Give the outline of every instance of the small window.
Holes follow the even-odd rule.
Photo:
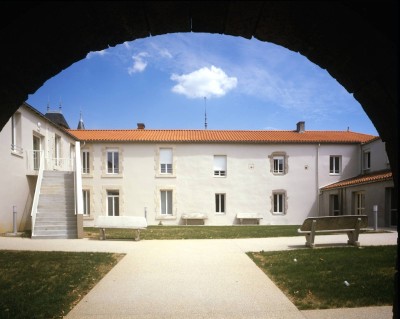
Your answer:
[[[108,150],[107,151],[107,173],[110,174],[118,174],[119,172],[119,154],[118,150],[114,150],[110,149]]]
[[[61,137],[57,135],[55,135],[54,142],[54,164],[57,166],[61,165]]]
[[[341,170],[341,156],[330,156],[330,174],[334,175],[339,174],[340,174]]]
[[[172,174],[173,172],[173,156],[172,149],[170,148],[161,148],[160,151],[160,159],[159,157],[160,163],[160,173],[163,174]]]
[[[356,192],[354,195],[354,203],[355,215],[363,215],[365,211],[365,193],[363,192]]]
[[[214,176],[219,176],[223,177],[226,176],[227,166],[227,157],[224,155],[215,155],[214,158],[214,163],[213,168],[214,172]]]
[[[89,174],[90,172],[90,154],[88,150],[83,150],[82,155],[82,173],[85,174]]]
[[[371,155],[370,151],[365,151],[363,154],[363,169],[364,171],[368,171],[370,169],[371,165]]]
[[[284,157],[282,156],[274,156],[273,159],[273,173],[276,174],[283,174],[284,172]]]
[[[88,190],[82,190],[83,196],[83,215],[85,216],[89,216],[90,214],[90,191]]]
[[[173,196],[172,190],[162,190],[160,191],[161,205],[160,204],[161,209],[160,214],[165,216],[166,215],[173,215],[173,204],[172,200]]]
[[[286,191],[284,190],[276,190],[272,192],[271,201],[271,213],[274,215],[285,215],[287,211],[287,198]]]
[[[11,150],[14,152],[22,155],[23,149],[22,151],[21,144],[21,114],[17,112],[13,115],[11,120],[12,128],[11,133],[12,137],[11,144]]]
[[[215,212],[218,213],[225,213],[225,201],[226,197],[225,194],[217,193],[219,194],[215,194]]]
[[[109,190],[111,191],[107,191],[107,208],[108,216],[119,216],[119,191],[117,190]]]

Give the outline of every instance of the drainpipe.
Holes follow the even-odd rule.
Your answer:
[[[317,207],[317,216],[321,215],[320,214],[320,203],[319,186],[319,153],[320,143],[319,143],[316,148],[316,189]]]

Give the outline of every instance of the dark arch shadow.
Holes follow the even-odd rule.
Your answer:
[[[78,2],[10,1],[2,2],[0,13],[1,64],[0,81],[0,128],[2,129],[10,117],[22,103],[46,81],[74,63],[84,58],[89,51],[96,51],[128,41],[155,35],[177,32],[201,32],[225,34],[275,43],[305,56],[311,61],[326,70],[357,99],[373,123],[384,142],[393,173],[395,189],[398,194],[398,5],[397,1],[380,0],[376,1],[245,1],[130,1]],[[396,274],[396,288],[398,283]]]

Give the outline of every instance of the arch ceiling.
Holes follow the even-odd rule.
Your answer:
[[[6,1],[1,3],[0,20],[1,57],[0,88],[0,128],[2,128],[17,108],[46,81],[74,63],[84,58],[89,51],[96,51],[128,41],[151,36],[177,32],[197,32],[216,33],[249,38],[254,37],[261,41],[272,42],[304,55],[312,62],[325,69],[357,99],[369,116],[386,145],[389,158],[395,179],[395,186],[398,190],[398,61],[398,1],[375,1],[167,1],[43,2]]]

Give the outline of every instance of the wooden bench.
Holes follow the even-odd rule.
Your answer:
[[[314,247],[315,236],[317,233],[338,232],[343,232],[347,233],[348,237],[348,244],[356,246],[361,246],[358,240],[360,232],[365,231],[368,226],[368,215],[342,215],[340,216],[309,217],[305,219],[302,225],[298,230],[298,233],[305,234],[306,240],[305,245],[312,248]]]
[[[140,231],[147,228],[147,222],[144,217],[132,216],[98,216],[95,221],[94,228],[99,228],[100,236],[101,241],[106,239],[105,230],[106,228],[123,229],[132,229],[136,230],[136,235],[135,239],[136,241],[140,240]]]
[[[260,214],[256,213],[237,213],[236,217],[239,221],[241,225],[244,219],[245,220],[257,220],[257,224],[259,225],[260,224],[260,220],[263,218]]]
[[[203,224],[205,224],[205,220],[209,217],[207,217],[207,214],[203,213],[183,213],[181,216],[182,219],[185,220],[185,225],[187,225],[187,221],[190,220],[203,220]]]

